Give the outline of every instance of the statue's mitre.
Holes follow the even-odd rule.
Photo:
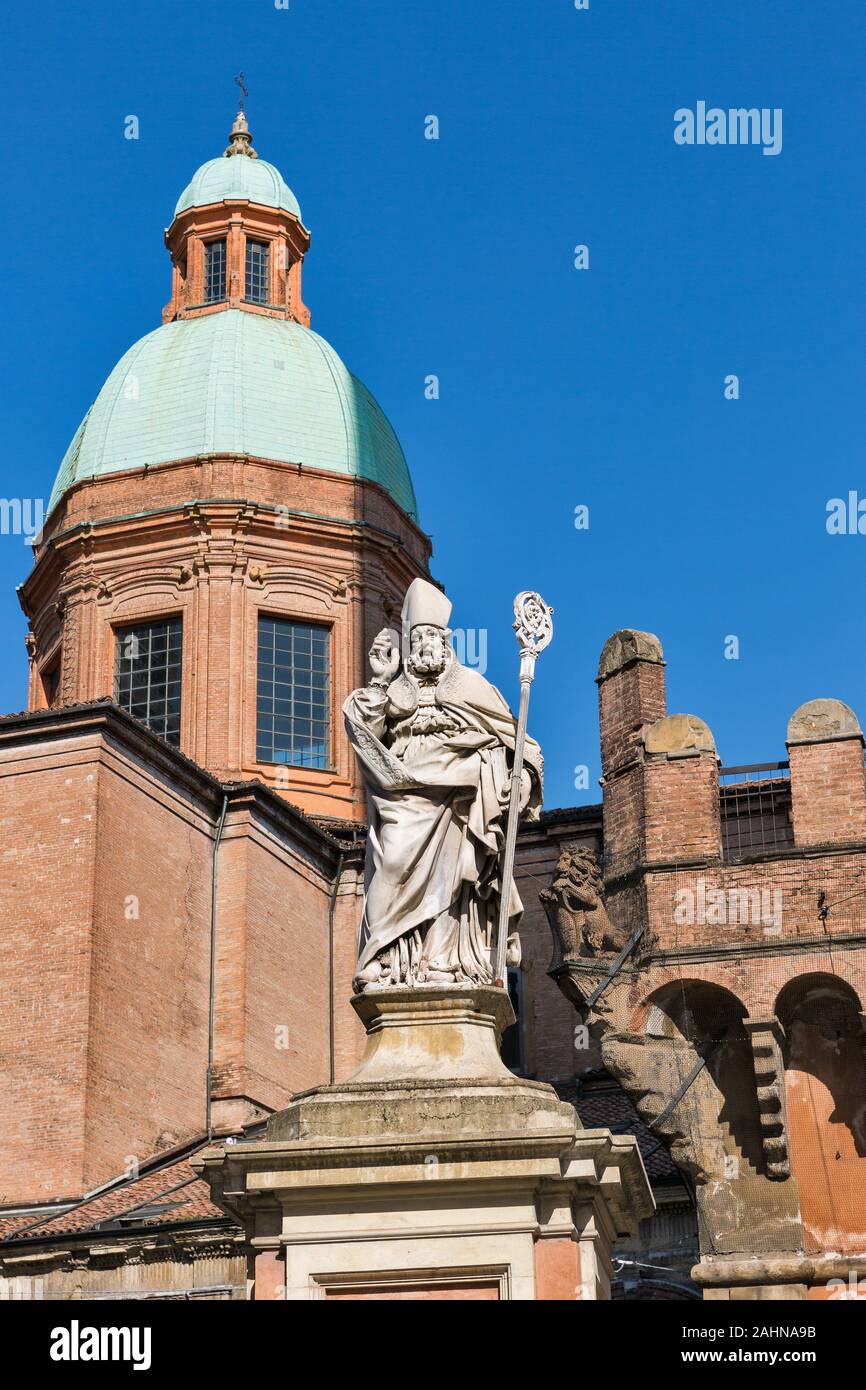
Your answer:
[[[447,629],[452,609],[452,604],[445,594],[431,583],[420,578],[415,578],[411,583],[406,593],[402,610],[402,622],[404,633],[409,634],[416,625],[431,625]]]

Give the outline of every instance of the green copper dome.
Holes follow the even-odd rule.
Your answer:
[[[49,512],[77,480],[213,453],[240,453],[359,477],[379,483],[412,518],[417,520],[416,500],[406,461],[393,429],[375,400],[323,338],[295,322],[227,309],[215,314],[170,322],[140,339],[115,366],[73,439],[61,465],[49,503]],[[225,163],[249,165],[248,159],[231,159]]]
[[[276,167],[259,158],[252,147],[252,140],[245,114],[241,108],[232,126],[229,143],[222,157],[209,160],[198,169],[178,200],[175,210],[175,217],[191,207],[203,206],[229,199],[246,199],[256,204],[286,210],[301,220],[300,206]]]
[[[251,158],[241,155],[230,157],[223,156],[209,160],[198,169],[178,200],[174,213],[175,217],[189,208],[220,202],[226,199],[245,199],[264,206],[283,209],[301,219],[301,211],[297,200],[275,166],[259,158]]]

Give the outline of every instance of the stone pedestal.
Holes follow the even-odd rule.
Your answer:
[[[267,1139],[208,1149],[194,1163],[209,1182],[215,1200],[244,1225],[251,1253],[251,1296],[257,1299],[386,1298],[595,1299],[609,1297],[611,1243],[654,1209],[652,1197],[634,1137],[581,1129],[574,1110],[544,1084],[516,1078],[498,1056],[501,1033],[514,1019],[506,992],[495,989],[423,986],[377,990],[352,1001],[368,1032],[361,1066],[347,1081],[301,1094],[268,1121]]]

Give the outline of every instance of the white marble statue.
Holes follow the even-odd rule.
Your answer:
[[[458,662],[449,640],[450,600],[434,585],[416,578],[407,590],[403,610],[404,663],[387,628],[378,635],[370,651],[371,684],[353,693],[344,705],[347,730],[364,772],[369,806],[365,904],[355,986],[359,990],[394,985],[493,983],[491,955],[499,906],[499,882],[515,741],[515,720],[503,697],[482,675]],[[542,759],[538,744],[526,739],[520,806],[526,816],[537,818],[542,796]],[[513,885],[509,903],[509,931],[513,928],[523,908]],[[512,959],[519,948],[515,937]]]

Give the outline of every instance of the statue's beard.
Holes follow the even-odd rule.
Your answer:
[[[425,643],[415,651],[410,652],[406,663],[410,673],[418,677],[428,678],[438,676],[444,672],[448,663],[446,650],[443,644]]]

